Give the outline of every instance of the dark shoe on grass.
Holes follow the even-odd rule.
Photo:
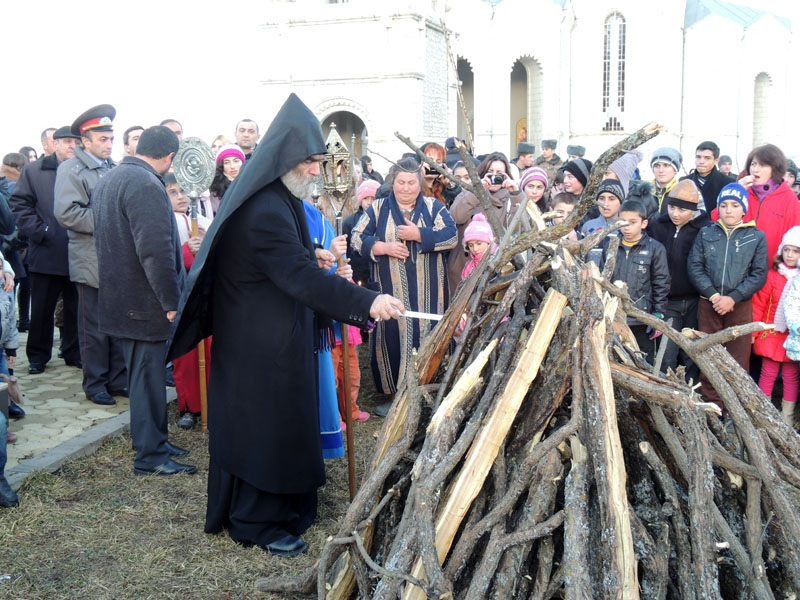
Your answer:
[[[191,430],[195,425],[197,421],[197,418],[194,413],[190,412],[186,412],[177,420],[177,426],[185,430]]]
[[[18,506],[19,502],[18,496],[10,486],[4,476],[0,476],[0,507],[7,508]]]
[[[175,446],[168,441],[166,443],[167,449],[171,457],[180,457],[189,455],[189,450],[183,449],[179,447]]]
[[[306,552],[308,549],[308,545],[301,537],[289,534],[265,546],[261,547],[270,554],[283,557],[294,557]]]
[[[168,476],[180,473],[192,474],[196,473],[196,466],[179,463],[173,461],[170,459],[163,464],[151,469],[138,468],[134,468],[134,473],[137,475],[149,475]]]

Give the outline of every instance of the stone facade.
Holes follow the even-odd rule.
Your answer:
[[[262,79],[267,103],[278,104],[293,90],[313,108],[326,128],[332,118],[349,120],[337,126],[347,144],[355,132],[359,154],[368,147],[379,170],[385,171],[388,165],[378,154],[394,159],[407,149],[393,137],[397,130],[418,141],[438,141],[467,129],[457,101],[456,74],[448,59],[441,22],[451,31],[450,45],[457,58],[476,154],[500,149],[513,158],[518,139],[525,136],[540,150],[541,139],[556,138],[563,157],[568,143],[585,145],[590,160],[628,133],[651,121],[665,125],[668,131],[642,148],[647,156],[657,146],[669,145],[680,149],[691,169],[695,145],[706,138],[716,141],[738,169],[754,143],[774,142],[793,155],[792,140],[785,124],[791,87],[787,75],[793,49],[790,24],[770,14],[748,9],[730,11],[725,2],[615,0],[614,4],[590,0],[505,0],[496,4],[475,0],[410,0],[391,2],[301,0],[272,3],[263,27],[265,56],[282,56],[290,47],[295,58],[268,62]]]

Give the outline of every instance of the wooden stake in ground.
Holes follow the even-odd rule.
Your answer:
[[[200,394],[201,414],[201,431],[208,434],[207,401],[207,384],[206,369],[205,340],[201,340],[197,347],[198,351],[199,389]],[[192,198],[191,209],[191,236],[194,237],[198,235],[198,219],[197,221],[198,202],[197,198]]]

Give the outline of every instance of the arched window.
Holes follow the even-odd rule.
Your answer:
[[[603,101],[604,131],[623,131],[623,119],[625,104],[625,65],[626,43],[626,21],[620,12],[614,12],[605,19],[604,32],[603,80]]]

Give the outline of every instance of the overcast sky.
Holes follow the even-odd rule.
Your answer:
[[[70,124],[82,112],[95,104],[110,103],[117,108],[115,157],[122,155],[122,132],[130,125],[152,126],[167,117],[181,120],[186,136],[196,135],[209,142],[220,132],[231,137],[238,118],[254,118],[264,131],[276,109],[258,82],[269,73],[271,62],[291,60],[291,48],[284,57],[264,56],[259,50],[259,41],[266,34],[259,28],[276,5],[265,0],[238,0],[234,2],[215,2],[179,0],[139,0],[132,2],[89,0],[70,2],[54,0],[3,0],[0,4],[0,48],[5,65],[0,106],[0,155],[30,144],[40,150],[39,135],[44,127]],[[800,3],[795,0],[748,0],[743,3],[792,17],[795,23],[800,23]],[[462,0],[451,0],[456,9]]]

